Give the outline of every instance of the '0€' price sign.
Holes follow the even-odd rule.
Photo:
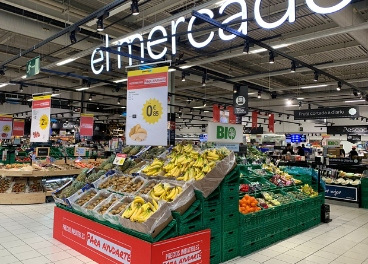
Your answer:
[[[147,100],[143,107],[142,112],[143,117],[146,123],[153,124],[154,124],[160,120],[163,113],[163,110],[162,105],[159,101],[154,98],[154,99]]]

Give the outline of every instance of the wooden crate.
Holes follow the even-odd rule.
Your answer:
[[[0,196],[0,204],[4,205],[7,204],[20,204],[24,205],[29,204],[34,204],[45,203],[46,199],[46,192],[39,192],[37,193],[1,193]]]

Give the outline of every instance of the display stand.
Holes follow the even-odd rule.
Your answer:
[[[206,230],[170,239],[155,243],[150,243],[106,226],[69,212],[60,208],[55,207],[53,237],[66,245],[98,263],[109,264],[115,264],[119,263],[128,264],[171,264],[175,263],[210,264],[210,244],[211,230]]]

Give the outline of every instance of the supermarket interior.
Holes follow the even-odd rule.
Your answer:
[[[368,0],[91,0],[0,0],[0,264],[218,264],[222,263],[237,264],[368,264]]]

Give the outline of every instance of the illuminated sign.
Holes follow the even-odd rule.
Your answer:
[[[287,20],[291,23],[295,22],[296,18],[295,4],[295,0],[288,0],[288,7],[284,15],[277,21],[271,23],[264,20],[261,15],[261,6],[262,0],[256,0],[254,4],[254,17],[259,26],[266,29],[272,29],[280,26]],[[164,57],[168,50],[165,46],[161,52],[152,51],[153,47],[169,41],[167,30],[162,26],[157,26],[152,28],[148,36],[147,43],[147,49],[149,57],[153,60],[158,60]],[[240,24],[238,31],[247,36],[248,29],[247,18],[247,6],[245,0],[225,0],[218,9],[219,15],[223,14],[226,8],[233,4],[240,5],[240,12],[225,19],[221,24],[227,24],[240,18],[243,20]],[[97,49],[93,51],[91,58],[91,67],[93,72],[97,75],[101,73],[106,67],[106,71],[109,71],[109,52]],[[117,41],[112,44],[117,45],[117,51],[121,51],[122,45],[128,45],[128,54],[132,55],[132,44],[135,40],[139,40],[140,44],[140,57],[145,59],[145,53],[144,40],[142,34],[133,34]],[[328,14],[336,12],[342,9],[349,4],[352,0],[342,0],[337,4],[331,7],[322,7],[316,4],[314,0],[306,0],[306,4],[313,12],[320,14]],[[197,18],[192,16],[189,21],[187,29],[188,40],[191,45],[196,48],[202,48],[208,45],[213,39],[215,35],[215,31],[210,31],[206,39],[199,43],[194,37],[192,33],[194,23]],[[176,35],[178,25],[185,22],[185,18],[181,17],[171,22],[171,52],[174,56],[177,51]],[[236,36],[233,34],[225,34],[224,30],[219,27],[218,34],[220,39],[226,41],[233,40]],[[215,13],[209,9],[202,9],[197,12],[206,15],[213,19]],[[121,55],[117,55],[118,64],[118,68],[121,69]],[[106,34],[106,47],[109,47],[109,38]],[[131,67],[133,63],[132,58],[129,58],[129,64]],[[160,34],[161,36],[152,40],[154,35]],[[100,64],[100,63],[106,60],[106,66]],[[100,66],[96,70],[96,64]],[[95,55],[99,55],[97,59]]]

